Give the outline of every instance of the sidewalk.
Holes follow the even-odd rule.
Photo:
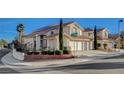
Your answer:
[[[98,50],[90,50],[88,51],[83,51],[82,57],[83,56],[87,56],[91,57],[96,56],[102,56],[107,55],[105,56],[109,55],[113,55],[114,53],[114,55],[120,53],[118,54],[123,53],[124,53],[124,50],[122,50],[119,52],[106,52]]]

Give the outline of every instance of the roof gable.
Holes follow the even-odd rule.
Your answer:
[[[33,36],[37,34],[45,34],[50,31],[52,30],[59,29],[59,24],[54,24],[52,25],[51,25],[39,28],[39,29],[33,31],[31,34],[25,36],[29,37],[27,36]],[[68,23],[64,23],[63,26],[68,26],[66,25],[74,24],[78,27],[79,27],[76,23],[72,22],[66,22]]]

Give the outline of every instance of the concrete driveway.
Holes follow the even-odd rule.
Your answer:
[[[8,49],[1,49],[0,52],[0,72],[1,74],[10,73],[18,73],[18,72],[8,67],[4,64],[3,64],[1,60],[3,56],[7,55],[6,54],[10,52],[10,50]]]

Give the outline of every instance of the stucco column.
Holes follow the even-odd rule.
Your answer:
[[[56,37],[56,46],[55,46],[58,51],[59,49],[59,37]]]
[[[87,50],[89,50],[89,42],[87,42]]]
[[[104,45],[103,44],[105,43],[101,42],[101,48],[104,49]]]
[[[82,50],[84,50],[84,46],[85,48],[84,43],[84,42],[82,42]]]
[[[90,50],[94,49],[93,48],[93,42],[91,40],[90,45]]]
[[[39,40],[39,36],[34,37],[36,38],[36,50],[39,50],[40,48],[39,44],[40,44]]]
[[[47,39],[47,48],[49,51],[49,39]]]

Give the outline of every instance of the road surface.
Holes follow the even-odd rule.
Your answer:
[[[110,57],[103,58],[90,61],[83,63],[84,62],[76,64],[73,65],[63,66],[51,68],[52,70],[62,72],[73,74],[124,74],[124,54],[121,55]],[[49,72],[51,71],[47,72],[47,73],[51,73]]]

